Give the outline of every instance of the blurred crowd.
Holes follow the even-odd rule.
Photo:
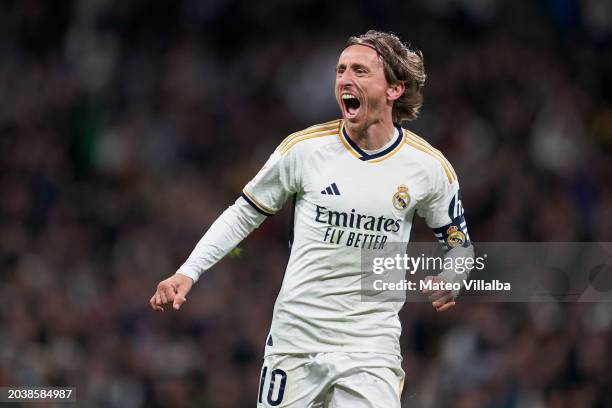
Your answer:
[[[173,273],[214,219],[232,202],[279,142],[290,132],[340,116],[333,97],[334,66],[347,37],[373,28],[392,31],[424,53],[428,75],[421,118],[405,125],[444,152],[459,174],[470,234],[474,241],[612,241],[612,3],[605,0],[502,1],[498,0],[341,1],[143,0],[13,0],[0,3],[0,287],[0,385],[76,386],[79,407],[252,407],[255,403],[265,339],[287,257],[288,211],[269,219],[241,245],[241,255],[224,259],[198,282],[181,312],[153,313],[147,303],[158,281]],[[406,407],[612,407],[612,304],[603,303],[468,303],[439,315],[427,304],[410,303],[402,310],[405,387],[403,400]],[[412,240],[431,241],[434,235],[418,220]]]

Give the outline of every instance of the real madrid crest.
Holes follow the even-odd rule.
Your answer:
[[[466,238],[465,234],[454,225],[451,225],[447,230],[447,237],[448,235],[447,242],[449,248],[452,248],[464,245]]]
[[[392,201],[393,205],[396,209],[401,211],[407,209],[410,203],[410,196],[408,192],[408,187],[402,184],[397,187],[397,192],[393,196]]]

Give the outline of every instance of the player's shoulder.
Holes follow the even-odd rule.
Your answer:
[[[433,171],[443,170],[450,184],[453,183],[457,178],[454,168],[441,151],[432,146],[428,141],[410,130],[404,128],[404,143],[406,144],[406,148],[411,154],[411,156],[416,158],[428,168]]]
[[[336,141],[341,127],[341,119],[337,119],[331,121],[310,126],[306,128],[293,133],[286,137],[279,145],[277,151],[282,155],[284,155],[291,151],[315,148],[323,144]]]

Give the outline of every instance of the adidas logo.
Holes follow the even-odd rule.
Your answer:
[[[341,195],[341,194],[335,182],[328,186],[323,190],[322,189],[321,194],[330,195]]]

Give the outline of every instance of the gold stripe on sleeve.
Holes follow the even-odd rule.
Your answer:
[[[431,151],[418,144],[411,140],[407,140],[406,143],[407,144],[433,157],[441,164],[445,172],[449,182],[451,185],[454,179],[452,174],[445,165],[443,161],[432,153]]]
[[[455,172],[453,167],[451,164],[445,157],[441,151],[435,148],[423,138],[417,135],[412,132],[408,131],[411,135],[415,137],[416,141],[423,145],[423,146],[431,149],[435,153],[442,159],[443,159],[449,169],[453,174],[456,179],[457,177],[456,172]]]
[[[406,138],[406,143],[415,148],[428,154],[438,160],[442,166],[445,172],[450,184],[457,178],[456,174],[454,170],[450,164],[446,159],[441,152],[435,149],[428,143],[422,139],[418,138],[413,132],[407,131],[411,135],[417,137],[411,138]]]
[[[244,194],[258,207],[262,210],[270,214],[274,214],[277,212],[263,205],[258,201],[249,193],[246,191],[246,187],[243,191]]]

